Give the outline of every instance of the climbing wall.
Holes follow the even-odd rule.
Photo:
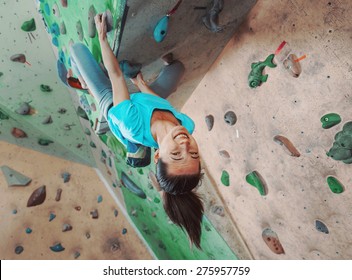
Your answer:
[[[149,252],[138,235],[133,226],[123,214],[123,209],[119,207],[98,176],[95,170],[84,165],[70,161],[4,142],[0,142],[0,235],[2,242],[0,242],[0,259],[40,259],[64,259],[68,260],[107,259],[153,259],[153,254]],[[32,196],[34,192],[38,196]]]
[[[324,1],[282,0],[278,1],[259,1],[249,14],[245,21],[182,109],[196,121],[195,137],[199,143],[207,173],[214,181],[216,190],[221,197],[223,212],[217,223],[219,227],[224,226],[221,218],[231,218],[255,259],[352,259],[351,234],[351,211],[350,207],[352,179],[351,150],[352,67],[350,63],[352,56],[351,18],[352,4],[348,0]],[[282,47],[274,58],[276,68],[252,63],[266,60],[270,54],[274,54],[283,41]],[[264,73],[268,75],[267,81],[262,77]]]
[[[0,56],[2,68],[0,72],[0,140],[12,143],[49,154],[93,166],[95,162],[85,135],[82,129],[82,125],[77,113],[79,105],[78,99],[71,99],[71,93],[58,78],[57,69],[57,58],[58,52],[52,47],[52,43],[43,27],[41,16],[34,1],[2,1],[0,15],[2,24],[0,29],[1,47]]]
[[[13,232],[6,231],[3,235],[11,241],[6,249],[7,258],[13,258],[13,253],[20,255],[15,258],[79,258],[82,253],[82,258],[134,258],[138,252],[145,253],[142,249],[133,249],[130,254],[120,248],[129,246],[127,242],[122,244],[121,234],[125,237],[129,235],[130,230],[127,226],[115,234],[109,233],[113,238],[101,240],[104,244],[102,252],[89,251],[86,244],[69,242],[67,238],[77,226],[78,213],[85,207],[85,217],[80,223],[85,229],[78,226],[80,232],[90,240],[89,231],[93,231],[90,218],[94,220],[101,216],[94,209],[102,209],[103,215],[102,223],[110,224],[112,218],[109,214],[122,212],[152,253],[153,257],[161,259],[238,259],[237,253],[245,247],[239,238],[236,242],[226,241],[211,221],[212,215],[222,215],[223,209],[215,205],[214,212],[206,209],[202,229],[202,250],[190,248],[188,239],[185,233],[169,221],[163,209],[159,193],[153,188],[150,179],[155,166],[135,169],[128,167],[125,162],[126,150],[110,132],[100,136],[95,135],[94,130],[99,113],[98,106],[87,92],[66,88],[66,73],[70,67],[69,46],[75,42],[81,42],[87,45],[98,62],[101,62],[99,45],[92,22],[94,14],[107,10],[111,11],[113,30],[107,35],[110,45],[116,44],[121,31],[122,17],[126,1],[81,1],[74,5],[69,1],[40,0],[33,3],[27,3],[28,8],[19,1],[2,3],[1,19],[8,22],[8,28],[1,29],[1,35],[10,43],[3,48],[2,59],[7,65],[1,73],[1,139],[9,142],[70,160],[90,165],[96,166],[101,179],[106,185],[111,197],[122,208],[112,211],[112,205],[102,203],[102,195],[95,189],[77,205],[69,205],[71,211],[59,211],[65,205],[52,203],[59,191],[52,186],[45,187],[49,200],[43,200],[45,182],[44,177],[36,179],[36,187],[24,188],[27,197],[34,193],[30,200],[37,205],[4,204],[8,214],[12,211],[17,222],[12,224],[9,218],[7,223],[13,227],[9,230],[25,230],[15,237]],[[32,235],[41,227],[41,240],[49,234],[44,228],[47,221],[52,229],[52,213],[62,215],[59,222],[63,233],[56,232],[50,239],[50,244],[42,244],[40,253],[25,249],[30,248],[38,241],[39,235]],[[198,76],[191,84],[193,85],[211,63],[209,59],[200,66],[193,55],[194,61],[184,61],[192,64]],[[232,18],[228,15],[228,28],[224,31],[220,41],[225,43],[238,20],[231,22]],[[29,206],[44,210],[40,221],[23,217],[36,212]],[[17,194],[12,188],[5,189],[6,185],[3,180],[2,189],[14,202]],[[176,43],[159,47],[159,52],[174,48]],[[78,199],[83,195],[71,191],[72,201]],[[216,46],[211,52],[214,60],[221,46]],[[203,26],[203,40],[212,33]],[[130,188],[121,178],[128,178],[134,186]],[[201,14],[197,12],[198,25],[202,26]],[[29,240],[33,236],[30,247],[23,239]],[[208,3],[202,3],[203,15]],[[159,12],[158,17],[164,16],[165,11]],[[186,93],[191,93],[189,84]],[[21,210],[20,218],[15,215]],[[243,11],[249,11],[249,4]],[[19,170],[12,165],[14,172]],[[14,15],[4,11],[13,11]],[[239,246],[230,246],[233,242]],[[57,171],[50,176],[57,176]],[[132,234],[130,241],[136,236]],[[193,16],[197,13],[195,7]],[[235,16],[241,18],[243,14]],[[82,172],[86,176],[93,176]]]

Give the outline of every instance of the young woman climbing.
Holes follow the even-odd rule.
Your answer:
[[[95,22],[98,33],[104,65],[108,73],[107,77],[86,46],[81,43],[74,44],[71,48],[71,62],[73,71],[83,85],[87,87],[96,100],[109,125],[110,130],[117,138],[157,149],[154,154],[154,161],[156,165],[156,177],[162,191],[164,209],[171,220],[187,232],[191,243],[200,248],[201,224],[202,216],[204,211],[202,202],[199,196],[194,192],[194,188],[199,184],[201,177],[200,159],[197,142],[191,135],[194,129],[194,122],[186,115],[177,111],[168,101],[160,96],[166,96],[175,89],[184,72],[184,66],[180,61],[171,61],[171,56],[167,55],[164,60],[167,64],[153,83],[149,87],[144,81],[141,73],[131,80],[138,88],[140,92],[129,94],[126,82],[118,61],[113,53],[106,36],[106,13],[95,16]]]

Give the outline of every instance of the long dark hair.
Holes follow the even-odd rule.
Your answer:
[[[171,221],[186,231],[192,244],[195,244],[196,248],[201,248],[200,243],[202,218],[204,211],[202,200],[193,190],[198,185],[201,178],[200,165],[199,168],[199,172],[195,174],[179,175],[169,175],[167,171],[167,164],[159,158],[156,167],[156,177],[160,186],[163,191],[163,206],[167,215],[168,215]]]

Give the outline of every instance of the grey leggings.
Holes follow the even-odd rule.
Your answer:
[[[111,82],[92,55],[88,48],[83,43],[76,43],[70,48],[71,58],[71,63],[74,74],[83,78],[87,85],[87,86],[97,102],[103,116],[107,119],[108,110],[113,106],[112,89]],[[148,86],[161,97],[166,98],[176,90],[177,86],[183,75],[185,70],[184,65],[179,61],[176,60],[170,64],[164,67],[154,82]]]

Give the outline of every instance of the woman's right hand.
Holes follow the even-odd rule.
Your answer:
[[[105,40],[106,38],[107,29],[106,22],[106,13],[104,12],[105,13],[100,13],[96,15],[94,19],[95,21],[96,28],[98,33],[99,40]]]

